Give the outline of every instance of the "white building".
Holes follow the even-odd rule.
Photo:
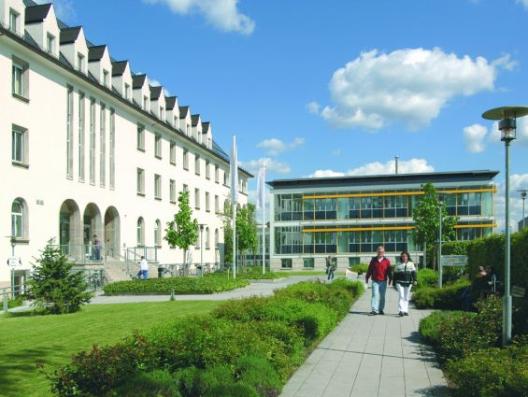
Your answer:
[[[214,141],[211,124],[180,105],[178,98],[166,96],[164,88],[151,86],[147,75],[134,75],[129,62],[112,60],[108,46],[90,44],[82,27],[68,27],[56,19],[53,4],[35,5],[31,0],[0,0],[0,101],[2,112],[0,120],[0,153],[2,188],[0,196],[0,258],[0,284],[9,284],[10,274],[6,261],[12,254],[12,247],[22,263],[16,274],[20,278],[51,238],[77,263],[122,263],[128,251],[141,252],[135,247],[144,247],[149,259],[162,264],[183,263],[183,255],[180,249],[171,249],[163,238],[166,225],[178,210],[177,197],[182,190],[188,190],[195,217],[203,227],[203,263],[213,265],[221,260],[218,248],[223,242],[222,215],[224,204],[229,197],[229,158]],[[246,205],[248,171],[239,170],[240,205]],[[201,262],[200,242],[192,257],[195,265]],[[100,240],[100,249],[94,246],[94,240]]]

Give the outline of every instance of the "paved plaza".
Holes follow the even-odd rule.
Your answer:
[[[433,354],[428,347],[420,342],[418,328],[420,319],[428,315],[430,311],[411,310],[409,317],[397,317],[397,292],[391,288],[387,290],[386,315],[369,316],[370,306],[370,289],[354,304],[350,312],[335,330],[322,341],[299,370],[292,377],[283,390],[281,397],[357,397],[375,397],[448,396],[447,384]]]

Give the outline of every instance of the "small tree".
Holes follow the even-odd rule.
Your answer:
[[[233,258],[232,251],[233,238],[232,215],[232,210],[230,202],[226,201],[224,209],[223,223],[224,229],[224,263],[232,263]]]
[[[425,193],[413,210],[413,219],[415,223],[415,228],[414,235],[415,243],[422,245],[426,244],[428,249],[433,248],[438,242],[439,224],[440,226],[439,213],[439,208],[441,208],[442,220],[442,240],[447,241],[454,238],[454,227],[457,222],[457,218],[452,216],[448,216],[446,208],[444,203],[440,202],[435,188],[430,182],[422,186]],[[437,257],[435,263],[439,260]]]
[[[78,311],[83,304],[88,303],[92,296],[87,290],[87,285],[82,272],[72,272],[73,264],[69,262],[66,256],[61,253],[59,248],[52,246],[50,241],[45,248],[33,269],[33,274],[28,283],[30,288],[30,295],[35,301],[36,307],[53,314],[72,313]]]
[[[246,206],[241,208],[237,211],[237,237],[238,251],[242,254],[243,262],[243,267],[245,264],[245,253],[251,252],[254,255],[257,249],[257,227],[255,217],[255,206],[250,203]]]
[[[174,220],[167,223],[165,239],[172,248],[178,247],[184,251],[184,264],[185,272],[187,272],[189,266],[188,257],[189,248],[195,244],[198,238],[198,230],[199,226],[197,220],[192,217],[192,210],[189,204],[189,193],[186,191],[181,191],[178,198],[179,210],[174,216]]]

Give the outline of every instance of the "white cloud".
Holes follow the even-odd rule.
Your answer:
[[[241,162],[241,166],[249,170],[250,172],[255,173],[262,167],[265,167],[268,172],[275,172],[281,174],[288,174],[291,170],[289,165],[285,163],[276,160],[269,157],[260,158],[255,160],[251,160],[246,162]]]
[[[463,129],[466,148],[469,152],[475,153],[479,153],[485,150],[485,139],[488,133],[488,129],[484,126],[479,124],[474,124],[469,126],[468,126]]]
[[[516,0],[516,3],[523,5],[527,10],[528,8],[528,0]]]
[[[265,139],[257,144],[257,147],[265,150],[266,154],[269,156],[276,156],[287,150],[294,149],[298,147],[303,145],[305,141],[304,138],[296,137],[298,138],[294,138],[292,142],[288,143],[276,138]]]
[[[319,114],[320,112],[320,104],[315,101],[314,101],[307,103],[306,107],[309,112],[313,114]]]
[[[361,53],[359,57],[335,71],[329,84],[330,93],[334,104],[324,107],[320,112],[316,101],[307,105],[309,111],[317,111],[325,119],[336,127],[363,127],[369,129],[379,129],[393,122],[402,122],[412,129],[423,127],[436,118],[448,101],[458,96],[469,96],[480,92],[493,90],[499,69],[512,69],[515,64],[507,54],[491,62],[482,57],[459,56],[453,53],[447,53],[439,48],[429,49],[418,48],[414,49],[402,49],[387,53],[376,50]]]
[[[393,159],[385,163],[377,162],[372,162],[356,168],[343,172],[331,170],[332,169],[317,170],[309,176],[312,177],[327,177],[350,176],[372,175],[389,174],[393,174],[395,171],[395,163]],[[414,158],[409,160],[399,160],[398,165],[398,170],[400,174],[415,173],[422,173],[434,171],[434,167],[428,163],[425,159]]]
[[[65,22],[67,22],[72,19],[76,18],[76,12],[72,0],[51,0],[54,6],[55,13],[57,17]],[[36,0],[37,4],[42,4],[49,3],[49,0]]]
[[[223,31],[230,32],[236,32],[249,35],[255,30],[255,22],[249,17],[239,12],[238,5],[239,0],[143,0],[148,4],[166,4],[175,13],[182,15],[186,15],[190,13],[197,13],[202,14],[208,23]]]

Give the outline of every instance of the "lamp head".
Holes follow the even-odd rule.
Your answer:
[[[501,132],[501,141],[510,142],[516,138],[516,118],[528,115],[528,107],[522,106],[506,106],[488,110],[482,114],[483,119],[499,121],[499,129]]]

